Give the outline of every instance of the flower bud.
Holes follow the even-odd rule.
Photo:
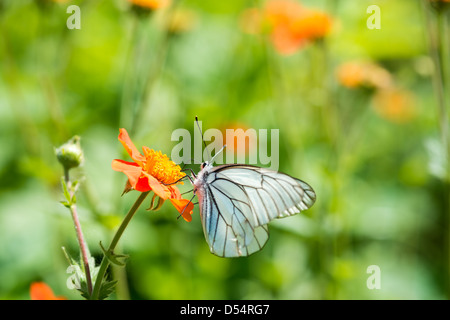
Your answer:
[[[84,158],[80,143],[80,136],[75,136],[58,148],[55,149],[55,153],[58,160],[63,166],[65,170],[68,170],[82,165]]]

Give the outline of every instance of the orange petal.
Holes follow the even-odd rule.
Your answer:
[[[145,177],[147,179],[147,183],[153,192],[158,195],[158,196],[164,200],[168,199],[170,196],[170,191],[167,186],[165,186],[162,184],[155,178],[146,172],[144,170],[142,173]]]
[[[126,174],[129,180],[130,185],[135,189],[139,191],[143,191],[136,188],[137,185],[140,179],[142,171],[142,168],[135,163],[133,162],[129,162],[122,160],[116,159],[112,161],[112,169],[116,171],[122,172]],[[147,191],[149,190],[144,190]]]
[[[182,199],[181,194],[178,188],[177,187],[172,185],[173,186],[169,186],[168,188],[170,192],[170,199],[175,199],[180,200]]]
[[[64,297],[59,297],[55,296],[52,290],[48,285],[43,282],[33,282],[30,287],[30,294],[31,300],[66,300],[66,298]]]
[[[137,181],[136,185],[135,185],[134,189],[141,192],[151,191],[152,189],[149,184],[148,179],[146,175],[142,174]],[[142,173],[144,173],[143,171]]]
[[[305,43],[305,39],[301,37],[294,35],[292,31],[286,26],[281,25],[273,29],[271,37],[272,42],[276,50],[281,54],[288,55],[292,54],[300,48]]]
[[[177,210],[187,222],[191,222],[192,221],[192,217],[191,216],[193,212],[194,204],[190,201],[186,199],[173,199],[171,198],[169,199],[174,206]]]
[[[130,156],[138,165],[142,167],[145,160],[145,158],[137,149],[134,144],[131,140],[126,129],[122,128],[118,131],[120,131],[118,138]]]

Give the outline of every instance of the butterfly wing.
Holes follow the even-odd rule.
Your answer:
[[[200,201],[201,218],[206,239],[210,247],[211,252],[222,257],[230,257],[247,256],[261,249],[269,238],[267,224],[273,219],[289,216],[311,207],[315,201],[315,194],[312,188],[304,182],[282,173],[259,167],[243,165],[222,165],[211,169],[204,179],[202,194]]]
[[[210,248],[211,252],[222,257],[236,257],[249,255],[261,249],[268,239],[268,231],[267,226],[255,226],[253,222],[253,210],[244,189],[238,185],[228,182],[218,182],[214,181],[205,185],[205,195],[201,207],[201,218],[205,236]]]

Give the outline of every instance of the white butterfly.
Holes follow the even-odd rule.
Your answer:
[[[193,175],[194,193],[198,198],[201,219],[206,240],[210,248],[211,253],[221,257],[234,257],[247,256],[262,249],[269,237],[268,224],[272,219],[287,217],[309,208],[314,204],[316,197],[314,190],[306,183],[286,174],[255,166],[236,164],[228,164],[212,167],[213,159],[203,163],[197,176]]]

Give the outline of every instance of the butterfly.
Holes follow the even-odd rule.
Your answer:
[[[316,202],[316,195],[312,187],[304,181],[292,177],[286,174],[261,167],[242,164],[227,164],[213,167],[213,162],[216,155],[209,161],[203,162],[197,175],[192,172],[193,193],[197,196],[202,224],[205,237],[211,252],[220,257],[235,257],[248,256],[262,249],[266,243],[269,237],[268,223],[274,219],[288,217],[311,207]]]

